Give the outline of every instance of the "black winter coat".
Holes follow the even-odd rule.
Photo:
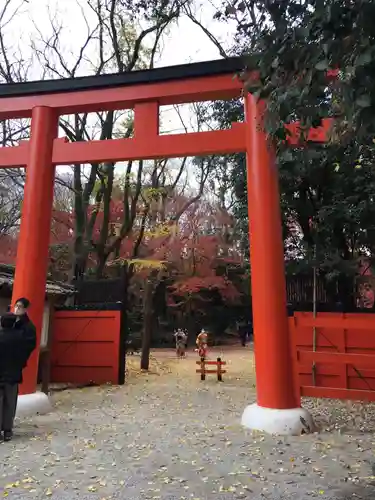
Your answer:
[[[13,328],[6,328],[0,329],[0,383],[16,384],[22,382],[22,371],[25,367],[30,356],[36,346],[36,330],[34,325],[30,320],[28,316],[24,315],[14,324]]]

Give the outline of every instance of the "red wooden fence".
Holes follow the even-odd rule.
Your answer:
[[[57,311],[53,320],[53,334],[51,350],[51,383],[70,383],[83,384],[92,382],[97,384],[110,383],[119,384],[120,360],[120,311],[110,311]]]
[[[323,397],[354,400],[375,401],[375,314],[369,314],[353,313],[349,314],[337,313],[318,313],[315,319],[311,313],[303,312],[296,312],[290,319],[290,330],[292,350],[295,371],[296,391],[301,396]],[[314,348],[313,331],[314,325],[316,330]],[[315,361],[315,381],[313,374],[313,365]]]

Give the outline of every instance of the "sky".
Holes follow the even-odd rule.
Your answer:
[[[19,17],[18,23],[21,29],[25,34],[33,29],[34,22],[40,30],[46,30],[49,23],[49,13],[59,12],[62,19],[69,20],[65,30],[65,44],[78,47],[85,38],[86,32],[79,4],[90,20],[90,11],[85,5],[87,0],[28,0],[25,16]],[[181,18],[178,25],[173,27],[167,40],[164,41],[164,50],[158,65],[164,66],[215,59],[220,57],[218,50],[208,39],[201,29],[186,18]],[[221,4],[218,0],[197,0],[196,5],[197,16],[200,22],[212,32],[224,44],[231,38],[233,31],[228,26],[213,20],[213,16],[216,11],[215,4]]]
[[[64,53],[76,53],[85,41],[87,34],[87,30],[84,15],[90,24],[95,24],[95,17],[87,5],[87,0],[28,0],[22,7],[18,15],[9,25],[8,40],[15,46],[19,45],[22,49],[24,56],[29,55],[31,39],[38,37],[38,30],[46,37],[51,31],[50,18],[56,16],[60,19],[63,26],[61,37]],[[191,22],[188,18],[184,17],[172,26],[168,35],[164,37],[162,45],[162,52],[155,66],[167,66],[192,62],[208,61],[221,58],[218,49],[203,32],[200,27]],[[196,15],[200,22],[226,47],[230,45],[234,31],[232,27],[214,20],[215,4],[220,4],[220,0],[196,0]],[[184,132],[176,112],[167,112],[162,109],[164,126],[169,130]],[[40,69],[36,67],[30,74],[33,79],[40,79]],[[191,121],[191,115],[183,111],[184,120]],[[14,5],[21,4],[23,0],[12,0]],[[90,74],[90,68],[86,69],[80,74]]]

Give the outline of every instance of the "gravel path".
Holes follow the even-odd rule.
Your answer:
[[[238,422],[245,405],[255,399],[249,376],[240,378],[233,367],[233,374],[220,385],[211,379],[203,383],[187,374],[194,371],[193,360],[185,360],[173,366],[173,373],[133,376],[126,387],[106,387],[64,391],[53,396],[54,413],[18,423],[14,442],[0,444],[0,496],[17,499],[30,499],[50,497],[57,499],[96,499],[229,500],[247,498],[254,500],[305,500],[313,498],[345,500],[354,498],[375,499],[375,488],[371,472],[374,444],[373,432],[375,407],[311,400],[306,403],[317,417],[323,431],[319,434],[284,438],[251,434],[240,427]]]

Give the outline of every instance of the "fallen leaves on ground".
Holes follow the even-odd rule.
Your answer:
[[[242,411],[254,398],[251,352],[247,349],[219,354],[228,362],[228,371],[221,385],[211,375],[202,383],[195,371],[196,355],[189,353],[186,360],[177,360],[170,351],[152,357],[151,374],[139,371],[139,356],[128,357],[129,382],[125,387],[93,387],[76,390],[71,389],[55,394],[56,411],[49,416],[40,416],[20,424],[16,431],[20,433],[11,444],[0,444],[0,496],[36,498],[49,497],[70,500],[78,495],[104,500],[121,495],[134,499],[162,499],[170,496],[182,500],[250,498],[261,494],[265,500],[275,498],[275,494],[299,491],[302,497],[325,497],[332,488],[369,487],[374,483],[371,469],[374,441],[371,431],[374,424],[375,406],[342,403],[335,401],[306,400],[305,404],[318,418],[322,434],[280,438],[245,431],[238,425]]]

